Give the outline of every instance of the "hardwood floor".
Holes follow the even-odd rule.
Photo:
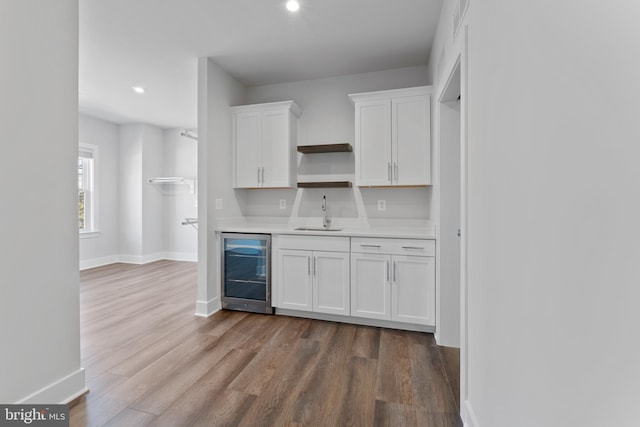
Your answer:
[[[81,272],[81,316],[82,362],[90,391],[71,408],[70,426],[367,426],[460,426],[458,396],[458,350],[438,347],[431,334],[384,329],[289,317],[222,311],[206,319],[194,316],[196,293],[196,263],[160,261],[141,266],[116,264]]]

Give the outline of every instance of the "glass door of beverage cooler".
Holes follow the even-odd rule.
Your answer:
[[[271,304],[271,285],[270,274],[271,252],[271,236],[262,234],[252,234],[222,233],[222,308],[265,313],[274,313]]]

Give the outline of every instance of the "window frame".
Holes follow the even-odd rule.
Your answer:
[[[100,235],[99,227],[98,202],[98,176],[99,150],[97,145],[83,143],[79,143],[78,159],[83,157],[90,158],[87,156],[82,156],[81,153],[87,153],[91,155],[90,167],[88,168],[89,174],[84,176],[84,182],[90,187],[85,190],[85,200],[84,204],[85,216],[85,227],[82,229],[79,228],[79,238],[85,238],[96,237]],[[78,198],[80,193],[80,188],[78,188]]]

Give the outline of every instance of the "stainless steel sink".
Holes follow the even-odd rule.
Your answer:
[[[342,231],[342,229],[341,228],[327,227],[328,228],[322,227],[298,227],[294,229],[300,231]]]

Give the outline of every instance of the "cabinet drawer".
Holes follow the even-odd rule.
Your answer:
[[[279,235],[277,238],[277,248],[282,249],[307,250],[314,251],[347,252],[350,250],[350,244],[349,237],[317,236],[291,235]]]
[[[364,237],[351,237],[351,244],[352,252],[357,253],[373,253],[397,255],[431,256],[435,256],[435,240],[419,239],[401,239]]]

